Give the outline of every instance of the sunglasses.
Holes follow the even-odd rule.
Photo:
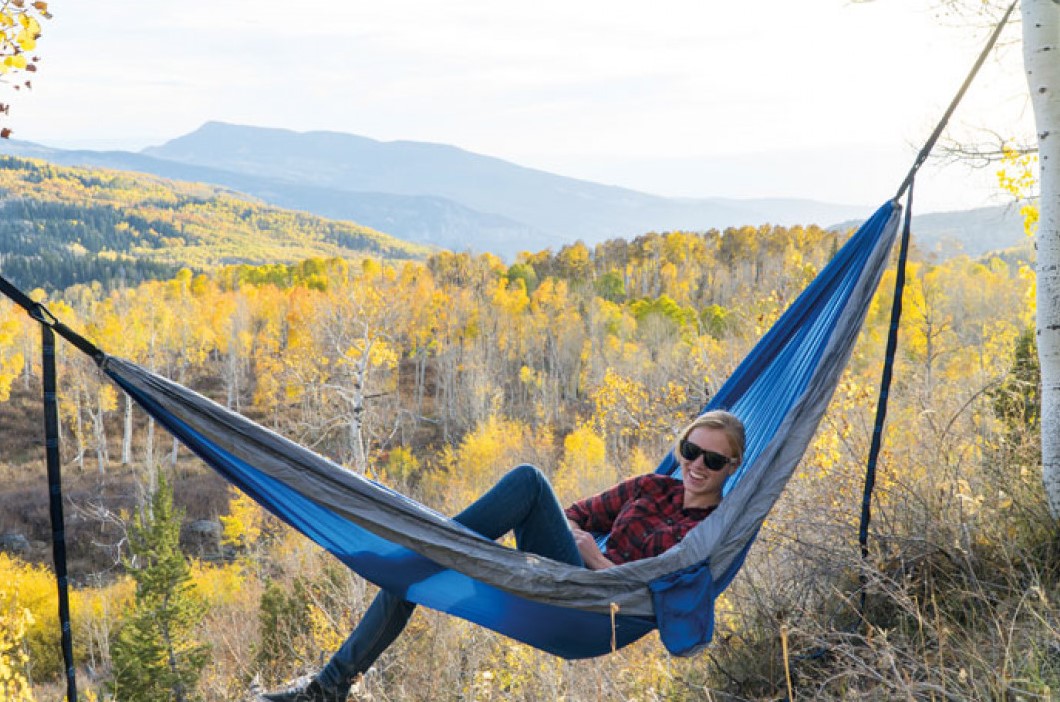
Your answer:
[[[689,462],[693,462],[702,455],[704,464],[707,468],[713,471],[720,471],[733,461],[734,459],[719,453],[704,449],[686,439],[681,439],[678,445],[680,455]]]

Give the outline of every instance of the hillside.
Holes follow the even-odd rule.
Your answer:
[[[219,187],[163,179],[154,176],[99,169],[61,167],[0,156],[0,252],[5,276],[23,286],[61,288],[76,282],[121,280],[127,283],[170,275],[181,267],[203,269],[232,264],[292,263],[315,257],[413,259],[427,256],[429,248],[404,242],[364,226],[270,206]]]

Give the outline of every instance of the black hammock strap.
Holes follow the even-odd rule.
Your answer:
[[[58,613],[61,632],[61,644],[67,684],[67,702],[77,702],[77,694],[70,611],[65,530],[64,523],[59,437],[55,332],[59,333],[65,339],[97,361],[104,356],[99,349],[57,319],[41,304],[34,301],[0,275],[0,292],[25,309],[30,316],[41,324],[42,340],[42,379],[46,461],[49,490],[49,509],[52,534],[52,550],[58,593]]]
[[[42,363],[46,458],[49,492],[50,516],[52,531],[53,558],[58,589],[58,609],[61,632],[61,643],[67,683],[67,701],[77,702],[76,681],[69,602],[66,548],[62,495],[59,437],[59,426],[56,387],[55,335],[50,326],[42,323]]]

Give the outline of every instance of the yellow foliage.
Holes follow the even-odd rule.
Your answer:
[[[589,495],[595,494],[619,481],[613,465],[606,459],[606,445],[604,440],[589,424],[581,424],[564,438],[564,451],[554,481],[555,491],[564,504]]]
[[[26,629],[25,634],[33,649],[33,655],[38,653],[34,641],[43,641],[54,638],[54,633],[58,630],[57,617],[57,593],[54,575],[44,567],[24,563],[0,552],[0,581],[5,584],[10,594],[20,606],[32,613],[32,620]],[[35,661],[33,665],[38,666],[41,661]]]
[[[24,370],[24,357],[22,353],[16,346],[23,331],[25,316],[15,310],[13,306],[5,304],[0,310],[0,402],[6,401],[9,397],[11,385],[15,378]]]
[[[514,317],[521,315],[528,309],[530,302],[525,285],[521,279],[517,284],[510,284],[504,280],[500,280],[497,285],[492,300],[493,305],[508,315]]]
[[[1020,320],[1022,328],[1028,328],[1034,323],[1036,316],[1036,303],[1037,299],[1036,286],[1037,279],[1033,268],[1027,265],[1021,265],[1018,272],[1018,280],[1023,284],[1025,292],[1022,297],[1024,303],[1019,307],[1020,315]]]
[[[60,675],[62,671],[61,652],[56,644],[59,627],[58,619],[57,590],[54,574],[45,567],[24,563],[0,552],[0,599],[6,596],[19,603],[19,607],[30,613],[25,625],[24,639],[36,679],[46,679]],[[75,659],[84,659],[90,649],[96,656],[104,655],[111,628],[134,595],[135,584],[127,577],[102,587],[75,589],[70,592],[70,606],[73,631]]]
[[[0,57],[4,57],[0,64],[0,73],[6,74],[12,71],[34,70],[24,53],[36,49],[37,40],[41,34],[41,28],[38,18],[50,18],[46,3],[38,1],[28,5],[21,0],[14,2],[5,2],[0,8]],[[25,81],[24,85],[30,87],[30,81]]]
[[[309,610],[310,632],[317,650],[324,651],[336,651],[343,644],[348,634],[345,627],[332,620],[326,611],[316,603],[309,603]]]
[[[114,411],[117,407],[117,392],[114,386],[110,385],[99,385],[99,407],[102,411],[107,412]]]
[[[251,498],[233,486],[229,486],[229,514],[220,516],[222,527],[222,543],[244,549],[252,548],[261,536],[261,529],[264,519],[264,514],[260,506]]]
[[[17,594],[7,581],[0,581],[0,699],[12,702],[31,702],[35,699],[26,673],[29,657],[26,636],[28,628],[33,622],[33,616],[29,609],[21,606]]]
[[[210,607],[233,604],[239,602],[243,594],[245,577],[240,565],[228,563],[220,565],[210,565],[194,559],[191,563],[191,578],[197,593]]]
[[[497,479],[514,466],[531,460],[538,451],[541,443],[552,440],[550,434],[538,431],[535,437],[527,424],[492,416],[468,433],[456,447],[447,447],[441,460],[449,475],[444,478],[445,486],[440,486],[451,511],[463,508],[493,485]]]
[[[387,454],[381,477],[384,481],[391,480],[405,482],[420,472],[422,466],[421,462],[413,451],[405,447],[399,446],[390,450]]]
[[[1002,167],[997,173],[998,181],[1001,188],[1018,200],[1027,201],[1034,197],[1037,185],[1038,157],[1037,153],[1022,153],[1007,143],[1003,148]],[[1028,202],[1021,207],[1020,212],[1024,220],[1024,231],[1027,236],[1033,236],[1037,227],[1039,215],[1039,209],[1037,205]]]

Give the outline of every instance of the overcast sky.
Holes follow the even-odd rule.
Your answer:
[[[137,149],[182,135],[211,120],[297,130],[334,130],[380,139],[440,142],[566,175],[667,195],[749,197],[786,196],[874,206],[891,195],[977,55],[989,28],[964,24],[931,11],[931,0],[882,0],[865,4],[838,0],[758,0],[747,2],[588,0],[434,0],[181,0],[105,0],[56,2],[36,52],[43,58],[32,91],[9,95],[14,138],[63,147]],[[958,129],[984,128],[1009,135],[1028,131],[1028,113],[1018,48],[992,59],[956,118]],[[996,204],[990,176],[960,167],[928,172],[918,183],[919,211]]]

